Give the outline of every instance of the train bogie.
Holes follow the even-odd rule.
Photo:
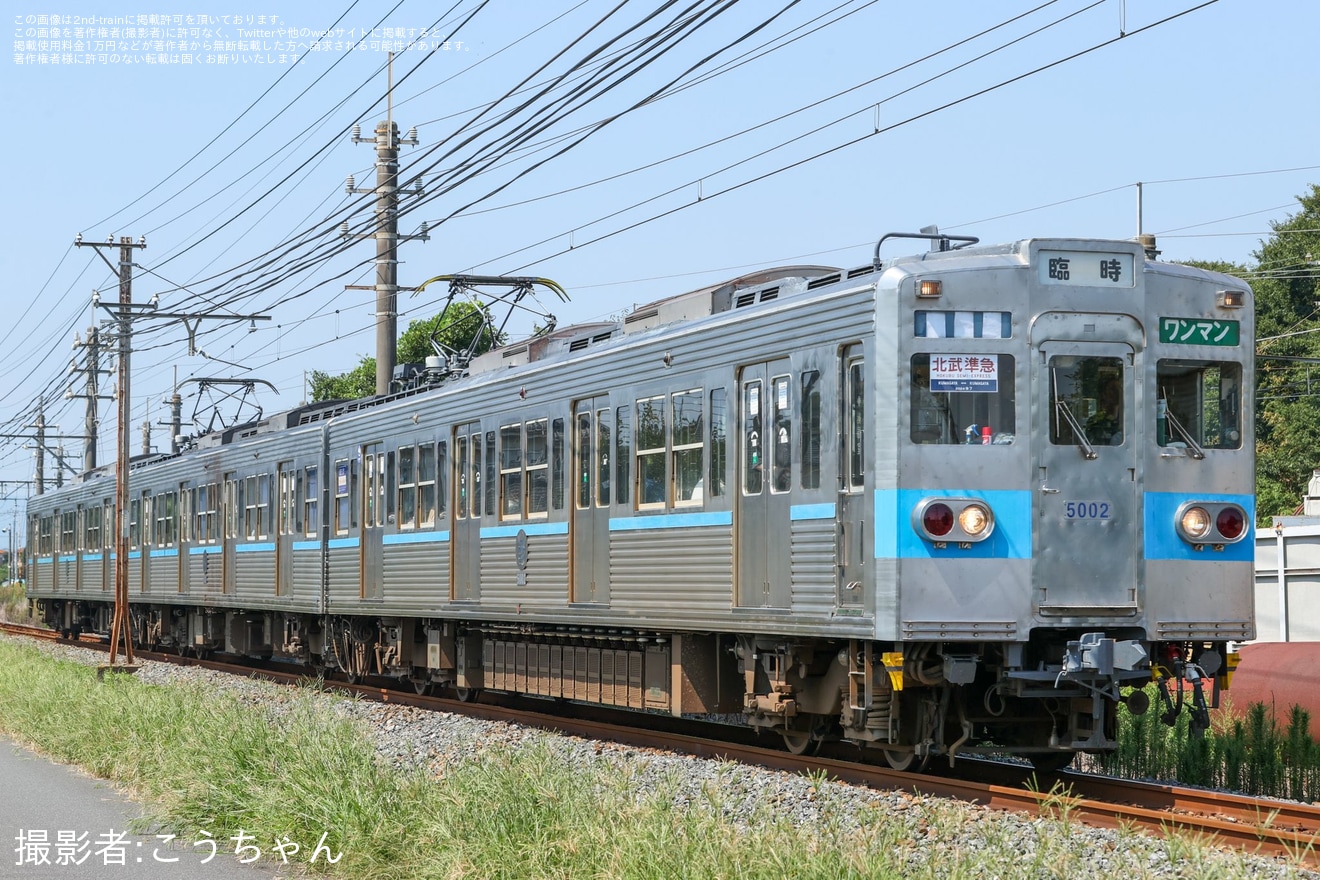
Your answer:
[[[992,248],[951,248],[849,271],[793,266],[640,308],[619,323],[567,329],[477,358],[465,376],[378,401],[319,404],[203,439],[180,455],[138,462],[130,472],[130,591],[137,639],[183,650],[271,657],[357,678],[374,674],[469,695],[483,688],[680,714],[735,714],[800,750],[827,739],[852,740],[902,766],[978,750],[1023,753],[1044,766],[1116,746],[1116,705],[1150,680],[1197,680],[1213,704],[1228,642],[1251,638],[1252,463],[1251,292],[1235,279],[1151,261],[1136,242],[1036,240]],[[113,591],[113,479],[101,471],[31,502],[32,588],[52,626],[105,631]]]

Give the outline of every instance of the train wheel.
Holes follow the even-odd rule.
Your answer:
[[[412,681],[416,694],[423,696],[427,696],[431,689],[431,681],[428,679],[412,679]]]
[[[921,772],[925,767],[929,756],[920,757],[913,751],[890,750],[886,749],[883,754],[886,761],[892,769],[901,772]]]
[[[1053,773],[1068,767],[1073,761],[1075,757],[1075,752],[1044,752],[1027,755],[1035,771],[1046,773]]]
[[[818,749],[821,741],[812,737],[811,731],[787,730],[781,732],[786,749],[794,755],[802,755],[811,750]]]
[[[475,700],[478,693],[478,689],[465,687],[456,687],[454,690],[456,698],[463,702],[471,702]]]

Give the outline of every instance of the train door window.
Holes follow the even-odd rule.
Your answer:
[[[487,431],[485,437],[485,469],[484,488],[485,492],[484,509],[487,515],[497,514],[497,504],[496,500],[497,488],[497,473],[498,463],[496,457],[496,436],[494,431]]]
[[[469,490],[470,468],[468,439],[464,436],[459,436],[455,438],[456,448],[456,479],[457,483],[456,518],[466,518],[469,514]]]
[[[864,361],[859,357],[848,357],[845,362],[844,410],[845,414],[845,442],[844,447],[847,458],[847,487],[854,490],[863,488],[865,483],[865,392]]]
[[[539,517],[547,514],[549,501],[549,463],[547,429],[547,420],[541,419],[526,422],[525,475],[527,500],[526,512],[529,517]]]
[[[449,474],[448,441],[441,441],[436,444],[437,455],[436,460],[436,503],[437,517],[444,517],[448,510],[448,492]]]
[[[376,528],[385,524],[387,512],[386,500],[388,485],[385,454],[380,451],[381,444],[377,443],[362,446],[361,457],[363,464],[363,519],[365,527]]]
[[[500,519],[516,519],[522,517],[523,507],[523,466],[522,427],[519,423],[500,427]]]
[[[415,528],[417,515],[417,482],[416,451],[414,447],[409,446],[398,449],[398,460],[399,526],[404,529]]]
[[[192,507],[195,496],[195,490],[181,486],[179,492],[179,514],[178,519],[179,539],[180,543],[191,543],[193,523],[192,514]]]
[[[665,406],[666,398],[662,395],[636,401],[637,425],[637,500],[639,509],[661,507],[665,504],[665,457],[666,451]]]
[[[436,448],[434,443],[422,443],[417,446],[416,453],[417,488],[417,521],[419,526],[431,526],[435,524],[437,513],[437,471]]]
[[[85,532],[85,528],[83,525],[83,509],[80,504],[77,510],[77,517],[75,539],[75,550],[82,551],[86,550],[85,541],[86,537]]]
[[[603,507],[610,505],[610,471],[611,467],[610,456],[612,448],[611,414],[609,409],[599,409],[596,414],[597,441],[596,446],[596,467],[597,471],[596,484],[596,506]]]
[[[233,539],[238,537],[240,516],[241,498],[240,494],[241,484],[232,473],[225,475],[222,502],[222,508],[223,536],[227,539]]]
[[[672,417],[671,452],[672,456],[675,506],[700,505],[704,499],[703,487],[704,451],[704,404],[702,388],[673,394],[671,399]]]
[[[471,516],[479,518],[482,514],[482,502],[483,498],[482,485],[482,450],[480,433],[473,433],[471,437],[471,446],[472,464],[470,485],[471,489]]]
[[[759,379],[743,384],[743,429],[742,433],[743,491],[744,495],[759,495],[762,491],[764,480],[763,476],[762,419],[761,409],[762,401],[762,384]]]
[[[38,549],[41,554],[46,555],[50,555],[53,551],[53,516],[48,516],[39,518],[38,531],[39,536],[38,543]]]
[[[819,489],[820,481],[821,428],[821,404],[819,372],[812,370],[801,373],[801,397],[800,401],[801,419],[801,440],[802,458],[800,484],[803,489]]]
[[[790,395],[790,376],[777,376],[770,380],[773,435],[770,439],[771,447],[772,481],[770,487],[771,493],[778,494],[788,492],[791,488],[791,465],[792,461],[791,442],[793,429]]]
[[[629,501],[631,476],[630,472],[632,452],[631,406],[626,405],[615,408],[616,419],[615,485],[615,503],[626,505]]]
[[[282,535],[296,534],[297,520],[296,512],[298,507],[296,473],[291,467],[291,462],[281,462],[278,467],[279,482],[278,523],[278,533]]]
[[[727,463],[727,391],[723,388],[715,388],[710,393],[710,471],[705,492],[714,498],[723,495]]]
[[[384,515],[382,524],[394,522],[396,513],[396,484],[395,451],[385,453],[382,469],[383,486],[380,493],[381,503],[383,507]]]
[[[575,479],[577,484],[576,505],[577,509],[587,509],[591,503],[591,484],[592,462],[591,445],[593,433],[591,412],[578,412],[576,425],[577,441],[575,449]]]
[[[563,509],[565,484],[564,469],[565,434],[564,419],[553,419],[552,426],[552,506],[557,510]]]
[[[344,459],[335,461],[335,479],[334,494],[335,498],[334,523],[336,534],[347,534],[351,527],[350,461]]]
[[[1238,363],[1179,359],[1163,359],[1158,362],[1156,384],[1156,434],[1158,446],[1185,447],[1190,441],[1204,448],[1221,449],[1238,449],[1242,443],[1242,420],[1241,405],[1242,367]]]
[[[911,358],[910,419],[910,436],[913,443],[947,445],[992,443],[996,445],[1012,444],[1015,434],[1015,363],[1011,355],[990,353],[972,354],[927,354],[916,354]]]
[[[212,484],[204,484],[197,487],[194,491],[194,516],[195,520],[194,529],[194,534],[198,543],[208,543],[214,540],[215,499],[216,486]]]
[[[1121,445],[1124,441],[1122,430],[1124,419],[1123,385],[1124,363],[1120,357],[1060,356],[1049,359],[1050,429],[1050,443],[1057,445],[1075,445],[1084,440],[1092,445]]]

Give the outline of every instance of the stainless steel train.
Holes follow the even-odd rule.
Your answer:
[[[849,270],[804,265],[764,272],[636,308],[619,322],[570,327],[487,353],[415,390],[375,399],[317,404],[198,438],[186,452],[132,461],[128,533],[132,633],[138,644],[276,658],[350,676],[389,676],[417,686],[512,692],[684,715],[738,715],[799,751],[826,740],[850,740],[905,769],[933,757],[989,752],[1023,755],[1045,768],[1116,747],[1117,704],[1143,712],[1151,680],[1163,685],[1166,721],[1185,703],[1200,726],[1230,673],[1232,643],[1253,638],[1253,297],[1242,280],[1155,260],[1139,242],[1042,238],[986,247],[970,238],[925,233],[881,238],[873,263]],[[30,594],[47,624],[68,632],[109,632],[114,591],[114,473],[102,468],[29,503]],[[881,258],[901,240],[915,256]]]

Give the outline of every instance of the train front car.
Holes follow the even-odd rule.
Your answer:
[[[893,470],[876,469],[877,635],[897,648],[879,657],[889,675],[861,673],[872,693],[850,705],[863,706],[866,728],[847,735],[874,741],[897,767],[934,754],[987,751],[1021,753],[1043,769],[1065,766],[1077,752],[1114,750],[1118,702],[1139,713],[1149,708],[1144,686],[1158,680],[1160,711],[1168,724],[1186,707],[1194,727],[1204,728],[1226,677],[1231,642],[1254,637],[1251,535],[1254,511],[1253,313],[1250,290],[1239,279],[1148,259],[1138,242],[1030,240],[998,248],[953,248],[887,264],[877,297],[881,315],[878,351],[894,352],[899,407],[878,419],[877,434],[899,437]]]

